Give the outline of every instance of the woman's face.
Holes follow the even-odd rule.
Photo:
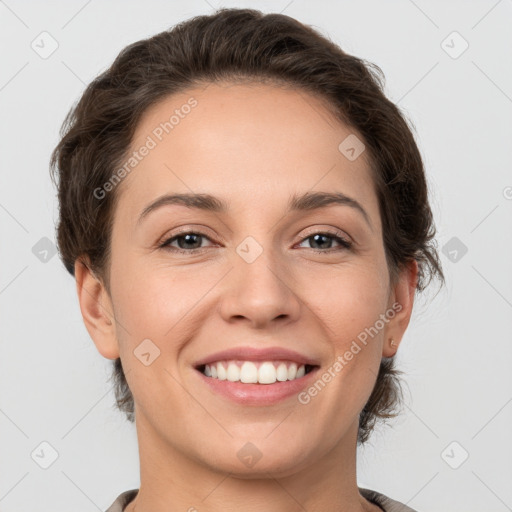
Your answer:
[[[140,440],[161,452],[182,456],[219,471],[242,474],[290,474],[355,445],[359,414],[372,392],[382,355],[391,356],[396,351],[386,343],[391,336],[399,343],[411,314],[413,289],[406,275],[396,287],[391,286],[384,251],[381,222],[367,155],[353,130],[334,120],[316,96],[263,84],[242,85],[213,84],[168,97],[148,110],[140,121],[132,145],[136,162],[120,185],[113,226],[110,269],[111,299],[104,303],[117,322],[88,328],[100,352],[107,358],[120,356],[134,400]],[[174,194],[214,196],[187,207],[183,202],[160,199]],[[318,199],[317,194],[350,198],[337,202]]]

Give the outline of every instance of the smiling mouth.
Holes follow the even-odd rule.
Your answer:
[[[302,364],[291,361],[276,360],[272,361],[254,361],[232,360],[224,360],[198,366],[196,369],[206,376],[213,379],[250,384],[272,384],[300,379],[318,367],[314,365]]]

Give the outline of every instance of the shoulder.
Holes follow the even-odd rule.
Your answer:
[[[375,504],[380,506],[385,512],[418,512],[413,509],[402,503],[392,499],[376,491],[364,488],[359,487],[360,494],[365,498],[371,502]]]
[[[132,489],[124,492],[120,494],[112,504],[105,512],[122,512],[127,505],[134,499],[137,494],[139,489]]]

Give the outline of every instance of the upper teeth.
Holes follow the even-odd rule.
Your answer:
[[[259,362],[245,361],[223,361],[205,365],[204,374],[209,377],[236,382],[249,383],[272,384],[278,381],[284,381],[297,379],[305,375],[305,366],[293,362],[289,363],[281,361],[274,362],[270,361]]]

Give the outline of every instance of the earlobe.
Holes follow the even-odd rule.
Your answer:
[[[391,304],[388,306],[393,308],[397,312],[389,322],[383,345],[382,356],[387,358],[393,357],[396,353],[409,322],[412,314],[418,276],[418,265],[416,260],[411,260],[403,269],[391,295]]]
[[[103,283],[92,271],[87,264],[77,259],[75,262],[75,276],[78,298],[82,316],[87,330],[100,354],[106,358],[111,359],[116,359],[119,355],[119,348],[116,336],[115,321],[110,297]]]

